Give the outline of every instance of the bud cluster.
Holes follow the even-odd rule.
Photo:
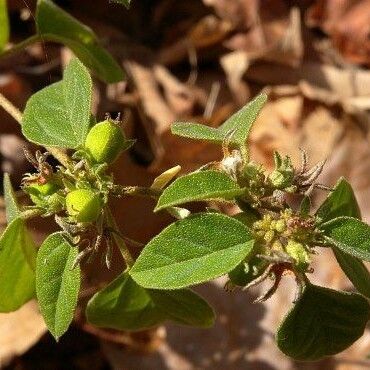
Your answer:
[[[303,218],[298,215],[294,215],[292,209],[285,209],[277,215],[270,213],[263,216],[261,220],[254,222],[253,227],[253,232],[260,245],[263,246],[261,249],[265,255],[279,254],[286,254],[288,258],[292,259],[294,267],[299,271],[307,271],[310,261],[310,256],[313,252],[310,246],[313,240],[313,235],[315,235],[315,221],[312,217]]]

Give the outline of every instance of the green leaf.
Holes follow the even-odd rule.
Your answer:
[[[321,232],[323,231],[326,240],[341,250],[348,254],[366,261],[370,261],[370,227],[365,223],[357,219],[350,217],[339,217],[320,225]]]
[[[96,293],[89,301],[86,310],[87,320],[94,325],[100,327],[112,328],[118,330],[128,330],[130,331],[141,330],[155,326],[163,322],[166,318],[165,313],[158,309],[145,289],[136,284],[127,273],[123,273],[102,290]]]
[[[13,220],[19,216],[20,212],[20,211],[16,197],[11,183],[10,178],[8,173],[5,173],[4,176],[3,180],[4,192],[4,196],[6,211],[6,217],[8,224],[12,222]]]
[[[234,218],[246,225],[248,228],[252,228],[254,223],[255,222],[260,219],[260,215],[258,213],[255,209],[249,208],[244,207],[244,210],[232,216]],[[240,202],[238,202],[239,206]]]
[[[304,216],[308,216],[310,214],[311,206],[311,201],[309,196],[305,195],[302,200],[300,204],[300,207],[299,211],[300,215]]]
[[[133,331],[146,329],[160,324],[166,320],[171,320],[181,324],[204,327],[212,325],[214,316],[212,310],[207,303],[194,293],[189,290],[169,291],[147,290],[136,284],[127,272],[120,275],[105,288],[93,296],[87,305],[86,312],[87,318],[90,323],[99,327],[103,327],[112,328],[118,330],[124,330]]]
[[[219,129],[211,127],[196,123],[184,122],[176,122],[171,125],[171,130],[172,134],[192,139],[208,141],[209,142],[222,143],[225,138],[225,134],[220,131]]]
[[[176,135],[193,139],[209,141],[221,144],[230,132],[235,131],[230,138],[230,144],[234,144],[241,146],[245,144],[253,124],[263,106],[267,99],[267,95],[262,93],[249,103],[238,111],[222,124],[219,128],[215,128],[195,123],[175,122],[171,127],[171,132]]]
[[[316,213],[316,216],[320,217],[321,221],[325,222],[340,216],[347,216],[361,219],[361,213],[353,190],[350,184],[342,177],[337,183],[333,190],[321,205]]]
[[[190,289],[181,289],[179,290],[148,290],[149,294],[156,305],[162,312],[165,312],[169,320],[173,321],[179,324],[196,327],[204,328],[208,328],[214,325],[215,315],[213,310],[206,301]]]
[[[20,218],[16,218],[9,224],[0,240],[0,312],[10,312],[18,309],[25,303],[34,297],[35,293],[35,276],[34,272],[36,257],[36,247],[32,239],[27,232],[24,221]]]
[[[359,292],[365,296],[370,299],[370,274],[366,266],[360,260],[345,253],[337,248],[333,248],[333,251],[338,262],[340,266],[354,286],[357,290]]]
[[[1,24],[0,31],[0,52],[3,50],[7,43],[9,38],[9,23],[7,7],[6,0],[0,0],[0,26]]]
[[[336,185],[334,189],[322,204],[316,214],[324,221],[328,221],[331,219],[342,216],[347,216],[361,219],[361,213],[353,190],[350,184],[343,178],[341,178]],[[357,290],[366,297],[370,298],[370,274],[366,266],[357,258],[350,255],[333,246],[332,248],[335,256],[341,268]]]
[[[225,136],[231,131],[236,130],[231,139],[231,142],[241,145],[244,145],[248,137],[253,124],[257,117],[259,113],[265,104],[267,100],[267,94],[261,93],[250,102],[229,118],[218,128]]]
[[[196,172],[183,176],[177,179],[164,190],[159,199],[156,207],[155,212],[170,206],[174,206],[189,202],[202,200],[219,199],[231,200],[240,195],[243,194],[244,190],[240,188],[236,182],[231,179],[228,175],[219,171],[209,170]]]
[[[45,39],[61,43],[69,47],[74,53],[85,65],[93,70],[99,78],[106,82],[111,83],[120,81],[124,78],[122,70],[117,63],[107,51],[101,46],[97,37],[91,29],[67,13],[49,0],[38,0],[36,14],[36,21],[38,33]]]
[[[64,72],[63,80],[48,86],[34,94],[28,101],[24,112],[23,119],[22,130],[25,137],[29,140],[35,143],[46,146],[54,146],[66,148],[75,148],[84,143],[85,138],[90,126],[90,116],[92,89],[92,82],[88,72],[81,62],[77,59],[73,59],[66,68]]]
[[[230,280],[234,285],[241,286],[245,286],[260,276],[261,276],[268,266],[268,262],[260,258],[254,256],[248,261],[244,261],[239,264],[231,271],[230,271],[228,275]]]
[[[251,252],[254,242],[248,228],[240,222],[225,215],[214,213],[200,213],[176,222],[170,225],[148,243],[136,261],[130,273],[134,280],[140,285],[147,288],[162,289],[178,289],[210,280],[229,272]]]
[[[81,274],[79,266],[72,269],[73,263],[78,254],[78,249],[70,245],[64,238],[60,231],[51,235],[44,241],[39,250],[37,256],[36,279],[36,291],[41,313],[51,334],[57,339],[66,332],[72,320],[77,303],[80,286]]]
[[[287,315],[277,331],[277,343],[280,349],[287,355],[297,360],[312,361],[318,360],[324,357],[336,354],[344,350],[362,336],[368,320],[370,311],[368,302],[361,295],[341,292],[313,285],[308,285],[305,289],[302,296]]]
[[[131,4],[131,0],[110,0],[110,2],[115,3],[117,3],[123,5],[124,5],[128,10]]]

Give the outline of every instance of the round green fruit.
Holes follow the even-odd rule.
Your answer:
[[[99,195],[88,189],[77,189],[67,194],[66,199],[66,203],[67,213],[71,216],[78,222],[92,222],[96,221],[99,216],[101,212],[102,206],[102,201]]]
[[[93,126],[87,135],[85,142],[85,148],[89,154],[91,159],[96,163],[111,163],[115,161],[121,153],[121,152],[129,147],[131,141],[126,139],[120,127],[115,123],[109,120],[105,120]]]
[[[46,183],[41,185],[36,183],[31,184],[26,187],[25,190],[30,196],[31,200],[36,204],[39,204],[44,201],[58,190],[59,190],[59,186],[56,183],[52,182],[48,182]]]

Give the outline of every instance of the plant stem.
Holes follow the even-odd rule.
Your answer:
[[[0,106],[10,115],[21,125],[22,125],[22,114],[19,109],[14,106],[0,91]],[[63,166],[68,167],[70,161],[69,158],[66,153],[62,150],[57,148],[51,147],[45,147],[47,151],[55,157]]]
[[[128,268],[132,267],[134,263],[134,260],[124,241],[121,237],[115,233],[112,233],[115,241],[117,245]],[[118,231],[118,227],[110,209],[106,206],[106,214],[108,223],[111,228]]]
[[[0,106],[20,124],[21,124],[22,120],[22,113],[0,92]]]
[[[26,210],[22,212],[21,211],[20,217],[25,220],[29,219],[42,215],[44,211],[40,209],[29,209],[31,210]]]
[[[121,186],[119,191],[122,191],[122,195],[135,196],[140,196],[157,198],[161,195],[162,191],[157,189],[150,188],[141,186]]]
[[[42,40],[41,36],[36,34],[24,40],[10,48],[0,53],[0,57],[3,58],[12,55],[21,51],[24,49],[28,46],[34,43]]]

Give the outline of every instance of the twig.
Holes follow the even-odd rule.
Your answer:
[[[22,115],[21,111],[17,108],[0,92],[0,106],[10,115],[20,124],[18,125],[22,125]],[[56,158],[63,166],[68,167],[70,161],[68,156],[60,149],[52,147],[45,146],[46,150]]]
[[[38,208],[39,209],[32,209],[26,210],[22,212],[21,211],[20,217],[25,220],[39,216],[43,214],[44,212],[43,210]]]
[[[0,92],[0,106],[2,106],[5,111],[10,115],[20,124],[21,124],[22,120],[22,113]]]
[[[207,101],[203,116],[208,119],[211,117],[216,103],[220,91],[220,87],[221,87],[219,82],[214,82],[212,85],[210,95],[209,93],[208,101]]]
[[[122,195],[133,196],[137,196],[150,197],[157,198],[161,195],[162,191],[158,189],[151,188],[140,186],[121,186],[119,190],[120,190]]]
[[[123,239],[118,236],[117,233],[112,233],[115,241],[119,249],[126,264],[129,268],[133,266],[134,262],[134,260],[132,256]],[[115,230],[118,230],[118,227],[114,218],[109,208],[107,206],[106,210],[106,214],[109,227],[110,227]]]

